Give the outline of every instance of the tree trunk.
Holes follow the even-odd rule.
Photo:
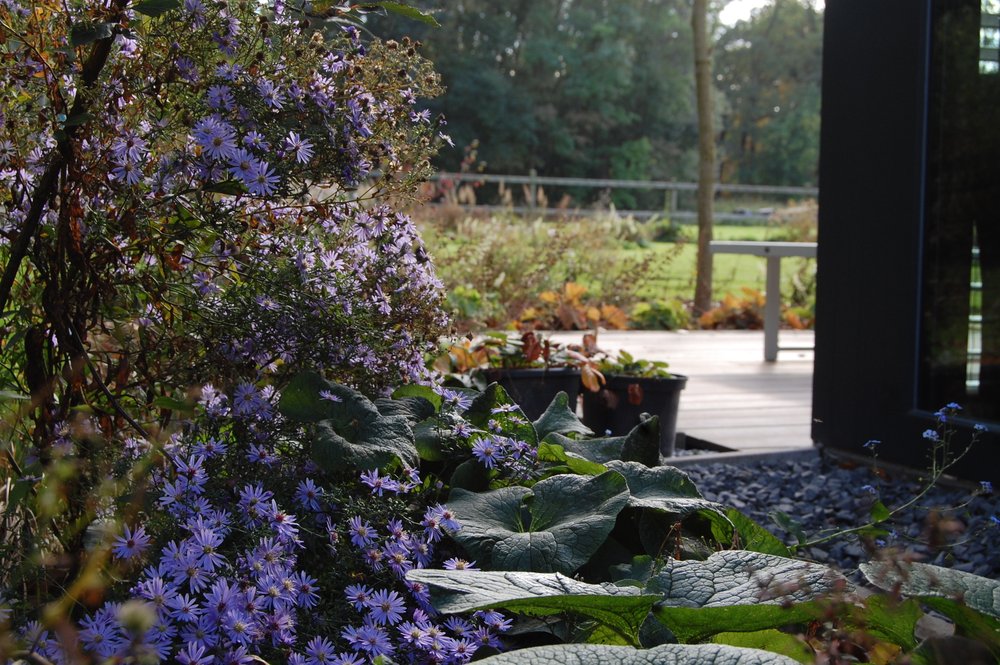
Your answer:
[[[708,0],[694,0],[692,15],[698,124],[699,168],[697,203],[698,221],[697,275],[694,302],[694,312],[696,317],[711,308],[712,286],[712,257],[708,250],[713,234],[713,211],[715,152],[715,140],[713,124],[711,47],[709,43],[707,20],[707,10]]]

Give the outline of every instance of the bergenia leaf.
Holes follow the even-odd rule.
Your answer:
[[[415,570],[407,574],[408,580],[420,582],[428,586],[434,608],[443,613],[460,613],[489,608],[500,608],[532,616],[545,616],[568,613],[592,619],[611,629],[628,643],[638,644],[639,629],[659,596],[645,595],[637,587],[621,587],[609,584],[587,584],[557,573]]]
[[[481,430],[491,431],[490,421],[494,421],[506,434],[526,443],[532,446],[537,446],[539,438],[533,426],[520,408],[499,384],[493,383],[474,399],[471,405],[464,415],[465,419]]]
[[[714,553],[706,561],[666,559],[664,568],[647,584],[647,592],[661,592],[663,599],[653,612],[682,642],[698,642],[720,632],[758,631],[812,619],[822,611],[821,604],[818,600],[831,593],[849,590],[851,586],[841,574],[826,566],[777,556],[740,550],[728,550]]]
[[[565,435],[577,434],[585,436],[591,436],[595,433],[581,421],[569,407],[569,399],[567,393],[560,391],[546,409],[544,413],[534,423],[538,439],[543,439],[549,434],[554,432]]]
[[[959,600],[972,609],[995,619],[1000,619],[1000,581],[986,578],[962,571],[922,563],[895,561],[889,562],[874,561],[860,564],[860,570],[869,582],[885,590],[896,590],[905,596],[924,598],[938,597]]]
[[[454,536],[485,568],[571,573],[584,564],[601,546],[613,528],[618,514],[627,502],[628,492],[625,480],[620,474],[610,471],[593,477],[562,474],[541,481],[530,488],[510,487],[482,493],[453,490],[448,503],[463,526]]]
[[[133,6],[134,11],[155,18],[169,11],[179,8],[181,5],[181,0],[142,0]]]
[[[521,649],[489,657],[477,662],[483,665],[604,665],[611,663],[618,665],[690,665],[694,664],[717,665],[796,665],[797,661],[784,655],[765,651],[713,644],[684,645],[678,644],[665,644],[649,649],[637,649],[626,646],[613,646],[593,644],[561,644]]]

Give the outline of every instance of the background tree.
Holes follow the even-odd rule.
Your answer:
[[[446,92],[430,103],[431,110],[445,114],[456,149],[441,151],[435,163],[443,169],[457,170],[464,146],[479,139],[479,155],[491,172],[525,173],[532,168],[551,176],[689,179],[695,176],[696,138],[689,18],[691,5],[685,0],[540,0],[533,2],[490,2],[486,0],[459,0],[451,4],[428,0],[421,4],[443,24],[441,29],[420,26],[418,37],[441,75]],[[400,35],[414,28],[392,15],[371,18],[372,29],[381,34]],[[649,205],[663,204],[654,198]]]
[[[725,182],[784,185],[813,185],[817,182],[822,36],[822,14],[807,0],[776,0],[753,14],[751,20],[741,21],[721,34],[717,43],[716,61],[719,85],[727,101],[720,140],[721,162],[720,177]]]
[[[712,290],[712,257],[708,249],[713,235],[713,206],[715,175],[716,139],[713,120],[714,110],[712,99],[712,48],[709,40],[708,9],[708,0],[694,0],[691,25],[693,38],[698,120],[698,191],[697,195],[698,237],[696,268],[697,273],[694,301],[694,311],[697,316],[710,309]]]

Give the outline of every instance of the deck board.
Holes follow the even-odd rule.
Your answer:
[[[814,353],[810,350],[814,339],[812,331],[782,331],[779,340],[782,346],[807,347],[780,351],[777,362],[768,363],[763,360],[763,331],[700,331],[678,332],[638,331],[609,331],[600,333],[598,346],[609,351],[624,349],[636,357],[669,362],[672,372],[688,376],[688,383],[681,397],[678,430],[689,436],[740,451],[753,452],[787,450],[811,447],[812,378]],[[552,333],[556,341],[580,342],[581,333]]]

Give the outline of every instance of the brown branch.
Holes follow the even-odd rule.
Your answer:
[[[72,155],[72,143],[83,122],[66,128],[51,156],[48,166],[35,188],[30,208],[18,237],[11,248],[11,253],[0,281],[0,316],[5,312],[10,302],[13,285],[21,265],[28,252],[29,246],[38,231],[46,204],[55,192],[59,174]],[[78,118],[89,111],[90,103],[87,93],[94,87],[110,56],[115,34],[95,42],[82,70],[81,83],[68,118]],[[114,18],[118,20],[128,0],[118,0],[115,5],[116,12]]]

